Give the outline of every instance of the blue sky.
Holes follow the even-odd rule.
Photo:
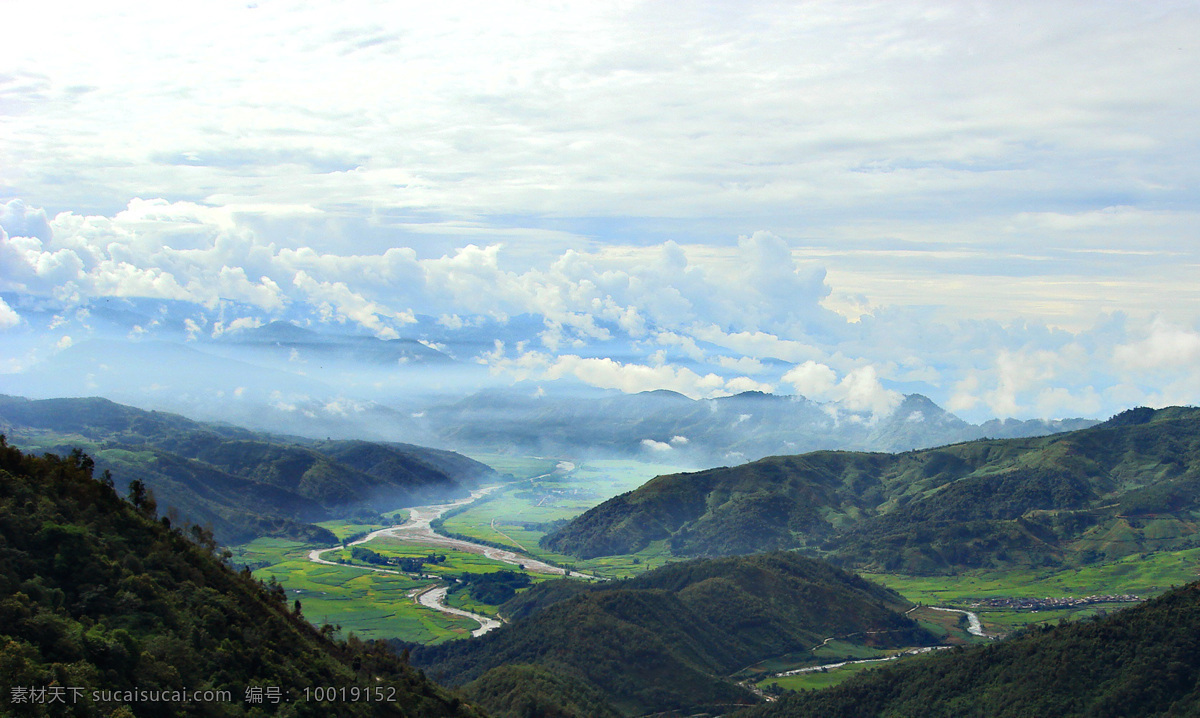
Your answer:
[[[416,314],[440,317],[445,327],[530,313],[543,318],[544,330],[479,356],[500,380],[563,378],[629,391],[666,387],[703,397],[758,387],[886,411],[900,391],[919,390],[964,416],[1102,416],[1135,404],[1200,403],[1199,195],[1200,2],[455,3],[439,9],[416,3],[338,2],[64,3],[10,3],[0,86],[0,291],[53,298],[65,308],[110,295],[194,300],[200,308],[231,300],[257,308],[246,324],[299,305],[312,306],[315,317],[387,336],[403,336]],[[3,353],[1,371],[24,370],[87,329],[63,325],[38,348]],[[2,304],[0,338],[23,330],[20,308]]]

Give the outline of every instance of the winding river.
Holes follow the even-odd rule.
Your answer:
[[[977,614],[968,610],[940,607],[931,607],[929,609],[946,612],[955,612],[965,614],[968,620],[968,633],[975,636],[981,637],[985,637],[988,635],[983,631],[981,622]]]
[[[437,534],[432,529],[431,522],[449,511],[466,505],[501,487],[497,485],[475,490],[469,496],[454,502],[418,507],[408,507],[409,517],[406,523],[374,531],[348,545],[362,544],[381,536],[392,537],[405,542],[423,544],[446,549],[452,549],[481,555],[538,573],[562,575],[568,573],[563,569],[513,551],[478,544]],[[409,594],[421,605],[447,614],[469,618],[479,623],[480,627],[472,632],[472,636],[480,636],[500,626],[501,622],[491,617],[462,610],[444,604],[448,589],[444,586],[435,586]],[[339,565],[390,574],[404,574],[399,570],[369,566],[341,564],[322,558],[322,554],[342,548],[314,549],[307,554],[310,561],[327,565]],[[574,572],[578,577],[592,578],[586,574]]]
[[[567,574],[565,570],[514,551],[474,543],[437,534],[431,527],[431,522],[447,512],[471,503],[498,489],[500,484],[476,490],[467,497],[453,502],[419,507],[408,508],[409,518],[405,523],[373,531],[348,545],[362,544],[381,536],[392,537],[402,541],[473,553],[539,573],[558,575]],[[448,614],[468,618],[479,623],[480,627],[472,632],[472,636],[480,636],[503,625],[497,619],[446,605],[447,587],[435,585],[409,593],[420,605]],[[341,564],[321,558],[323,554],[341,547],[314,549],[308,553],[309,560],[320,564],[349,566],[359,569],[391,574],[404,574],[398,570],[369,566]],[[985,636],[979,617],[975,613],[961,609],[930,607],[934,610],[964,613],[968,619],[968,632],[976,636]],[[844,663],[806,668],[782,675],[839,667]],[[575,466],[562,462],[555,471],[570,471]],[[590,579],[595,577],[579,572],[572,572],[577,576]],[[854,663],[869,661],[850,661]]]

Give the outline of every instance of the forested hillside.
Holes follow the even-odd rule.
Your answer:
[[[830,636],[872,632],[869,639],[883,647],[933,643],[935,638],[899,612],[911,606],[895,593],[819,561],[786,552],[754,556],[676,563],[623,582],[591,585],[565,580],[541,584],[501,607],[501,615],[520,616],[509,625],[470,642],[452,642],[433,647],[413,647],[413,661],[439,680],[464,687],[465,694],[495,715],[641,715],[665,710],[722,711],[758,700],[751,692],[723,678],[754,662],[793,651],[807,651]]]
[[[379,645],[333,642],[301,616],[303,607],[289,602],[279,586],[264,587],[246,572],[236,573],[214,556],[217,546],[204,530],[159,520],[135,484],[132,506],[119,498],[107,475],[97,475],[91,458],[77,451],[67,458],[25,456],[0,437],[0,684],[3,715],[151,716],[336,715],[361,716],[470,716],[476,713]],[[65,694],[68,707],[47,705],[44,689],[54,686],[79,689]],[[320,701],[317,688],[337,690],[337,701]],[[343,698],[341,690],[358,691],[358,700]]]
[[[635,491],[614,498],[580,516],[543,541],[544,547],[586,558],[635,552],[658,540],[666,540],[675,555],[726,555],[781,548],[799,548],[858,567],[919,573],[955,571],[965,568],[1083,563],[1157,549],[1178,549],[1197,545],[1200,514],[1200,409],[1131,410],[1091,429],[1032,439],[984,440],[901,454],[826,452],[768,458],[740,466],[658,477]]]
[[[777,703],[740,714],[739,718],[857,718],[861,716],[896,717],[920,716],[931,718],[1047,716],[1083,718],[1129,716],[1190,716],[1200,714],[1200,583],[1194,583],[1141,605],[1098,620],[1032,629],[1029,633],[981,648],[955,650],[874,670],[831,689],[792,695]]]
[[[171,507],[192,522],[211,525],[222,543],[235,543],[262,535],[281,535],[319,542],[333,542],[333,535],[310,523],[338,516],[366,514],[448,498],[460,498],[493,473],[488,466],[451,452],[403,444],[354,441],[317,441],[268,435],[232,426],[197,422],[166,412],[148,412],[96,398],[38,400],[0,396],[0,427],[15,445],[62,453],[81,446],[93,456],[99,470],[110,470],[124,484],[138,479],[151,490],[164,514]]]

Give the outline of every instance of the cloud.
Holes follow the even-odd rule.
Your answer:
[[[671,444],[650,439],[644,439],[640,442],[642,447],[656,452],[667,452],[672,450],[673,448]]]
[[[1126,371],[1135,371],[1189,367],[1194,367],[1200,364],[1200,333],[1172,325],[1158,318],[1153,322],[1146,336],[1138,341],[1116,346],[1113,351],[1113,362],[1119,368]]]
[[[261,319],[252,317],[242,317],[233,320],[227,323],[220,321],[214,322],[213,326],[212,337],[215,338],[227,333],[235,333],[249,329],[261,327],[264,323]]]
[[[8,329],[18,325],[20,322],[20,316],[0,297],[0,330]]]
[[[129,332],[143,338],[182,327],[192,338],[211,337],[281,318],[338,324],[388,338],[411,336],[435,346],[502,338],[501,347],[479,357],[505,379],[567,379],[628,392],[665,388],[699,398],[791,386],[797,393],[877,415],[897,403],[900,392],[920,392],[975,421],[993,414],[1026,417],[1049,411],[1065,414],[1114,413],[1130,402],[1184,403],[1198,400],[1194,369],[1200,350],[1186,261],[1170,255],[1179,277],[1169,309],[1151,322],[1144,315],[1102,311],[1088,327],[1064,327],[1018,315],[1004,320],[952,316],[952,307],[863,305],[868,310],[852,322],[826,309],[842,275],[824,265],[864,255],[867,262],[979,261],[989,254],[964,250],[903,248],[825,252],[765,231],[741,235],[729,246],[673,241],[594,245],[541,255],[518,245],[468,245],[431,253],[401,245],[374,250],[308,235],[284,247],[261,218],[194,202],[134,199],[110,216],[61,212],[51,218],[26,203],[5,203],[7,225],[41,236],[21,236],[0,228],[0,288],[19,297],[0,308],[0,329],[28,318],[25,301],[54,303],[54,330],[80,340],[94,330],[75,310],[104,297],[144,297],[191,303],[170,321],[143,321]],[[922,275],[902,280],[913,294],[950,291],[941,285],[960,285],[968,294],[1001,284],[1002,277],[954,276],[935,283]],[[1000,312],[1013,303],[1065,302],[1059,294],[1036,294],[1034,278],[1013,276],[1003,283],[1012,300],[990,302]],[[1137,269],[1143,256],[1068,249],[1042,262],[1083,254]],[[1103,295],[1107,283],[1078,279],[1091,292]],[[1186,254],[1186,247],[1161,248],[1149,256],[1156,262],[1168,251]],[[1121,209],[1112,224],[1128,228],[1130,211]],[[474,343],[459,356],[479,354]]]
[[[839,380],[836,372],[826,365],[809,361],[793,368],[783,375],[783,381],[792,384],[800,395],[819,401],[834,401],[844,408],[854,412],[867,411],[877,416],[889,415],[904,398],[898,392],[887,389],[881,385],[874,365],[854,368]]]
[[[306,295],[308,300],[316,304],[325,321],[352,321],[375,332],[380,338],[393,339],[399,336],[395,329],[385,324],[384,320],[389,319],[400,324],[413,323],[415,319],[411,312],[395,312],[380,304],[367,299],[362,295],[350,289],[345,282],[318,281],[302,270],[297,272],[293,280],[293,285]]]
[[[493,349],[480,355],[477,361],[490,367],[493,372],[507,374],[516,380],[537,379],[553,380],[571,378],[593,387],[619,390],[625,393],[636,393],[660,389],[675,391],[693,398],[710,398],[748,390],[741,387],[747,386],[762,390],[769,387],[744,377],[736,377],[728,380],[714,373],[700,374],[686,367],[680,367],[665,363],[653,365],[621,362],[607,357],[584,357],[568,354],[558,356],[536,351],[523,352],[512,358],[507,356],[504,343],[497,340]]]

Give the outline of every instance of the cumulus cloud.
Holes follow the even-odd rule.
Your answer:
[[[671,444],[651,439],[644,439],[640,442],[642,447],[655,452],[667,452],[672,450],[673,448]]]
[[[823,364],[809,361],[793,368],[783,375],[783,381],[792,384],[801,395],[819,401],[834,401],[852,412],[869,412],[877,416],[889,415],[904,398],[900,393],[885,388],[880,382],[874,365],[854,368],[839,379],[835,370]]]
[[[218,321],[213,323],[212,337],[216,338],[228,333],[235,333],[249,329],[261,327],[264,323],[261,319],[254,317],[240,317],[228,322]]]
[[[583,357],[571,354],[556,355],[535,351],[520,352],[514,357],[507,356],[504,343],[497,340],[493,349],[481,354],[478,361],[489,366],[494,373],[507,374],[516,380],[537,379],[554,380],[572,378],[594,387],[619,390],[625,393],[636,393],[660,389],[675,391],[693,398],[710,398],[744,391],[748,387],[764,390],[770,387],[744,377],[726,379],[715,373],[700,374],[687,367],[681,367],[665,363],[652,365],[618,361],[607,357]]]
[[[16,311],[11,308],[1,297],[0,299],[0,330],[8,329],[12,327],[17,326],[20,322],[20,318]]]
[[[802,248],[769,232],[744,234],[728,247],[666,241],[645,246],[601,245],[530,257],[519,246],[470,244],[424,255],[411,247],[358,248],[351,254],[330,246],[284,246],[259,234],[264,229],[227,208],[140,198],[112,216],[61,213],[51,218],[24,203],[6,202],[0,227],[0,291],[58,302],[53,327],[78,339],[89,332],[89,320],[75,310],[100,297],[145,297],[193,303],[198,307],[182,324],[190,338],[217,337],[286,316],[359,328],[384,339],[405,335],[423,314],[441,334],[437,341],[416,335],[436,348],[459,332],[477,341],[486,326],[509,342],[477,358],[499,374],[512,379],[567,379],[628,392],[667,388],[698,398],[789,387],[816,400],[837,402],[849,411],[885,413],[901,396],[883,385],[923,392],[968,418],[1116,411],[1131,402],[1192,402],[1200,397],[1193,388],[1200,341],[1194,322],[1165,317],[1151,323],[1112,313],[1087,329],[1066,329],[1032,321],[950,320],[919,307],[875,307],[852,323],[825,308],[836,280]],[[14,328],[26,315],[22,303],[0,304],[0,328]],[[130,329],[130,336],[144,337],[162,329],[157,318]]]
[[[1152,324],[1146,336],[1140,340],[1116,346],[1113,351],[1113,361],[1118,368],[1128,371],[1133,371],[1194,366],[1200,363],[1200,333],[1176,326],[1157,318]]]

